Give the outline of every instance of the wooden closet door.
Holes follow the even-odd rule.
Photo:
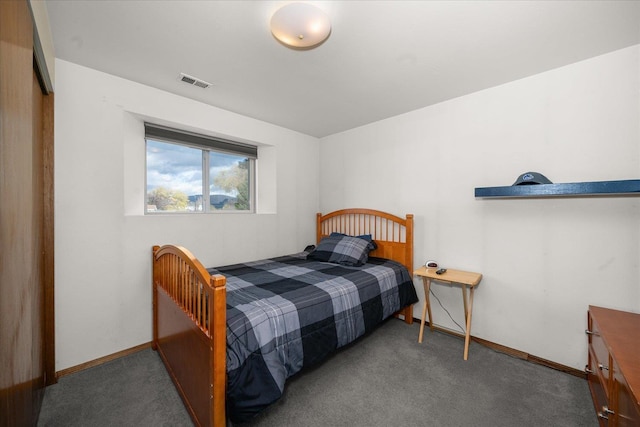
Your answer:
[[[33,26],[27,0],[14,1],[0,1],[0,425],[35,425],[42,402],[45,378],[43,357],[44,339],[43,225],[43,207],[42,112],[42,93],[34,74],[33,57]]]

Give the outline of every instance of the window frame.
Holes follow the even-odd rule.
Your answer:
[[[144,197],[144,214],[155,215],[180,214],[228,214],[232,213],[243,214],[253,214],[257,213],[256,200],[257,178],[256,174],[257,166],[257,146],[220,138],[185,131],[145,122],[145,174]],[[148,166],[147,161],[149,140],[200,150],[201,154],[202,182],[202,210],[184,211],[148,211]],[[225,209],[216,209],[211,207],[210,172],[210,156],[217,153],[233,155],[249,159],[248,165],[249,205],[249,209],[245,210]]]

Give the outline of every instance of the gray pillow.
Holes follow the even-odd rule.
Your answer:
[[[311,260],[327,262],[348,266],[362,266],[367,262],[369,253],[374,247],[373,243],[362,238],[343,235],[332,235],[321,240],[316,249],[307,255],[307,259]]]

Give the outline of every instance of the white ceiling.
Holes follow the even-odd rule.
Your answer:
[[[344,1],[312,2],[328,14],[333,23],[329,40],[315,49],[304,51],[288,49],[274,39],[268,27],[270,16],[287,1],[162,1],[46,0],[56,57],[310,135],[322,137],[605,53],[640,43],[640,1]],[[202,89],[177,81],[181,71],[211,83],[213,87]]]

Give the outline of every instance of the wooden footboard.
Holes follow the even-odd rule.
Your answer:
[[[408,270],[410,275],[413,274],[413,214],[408,214],[403,218],[381,211],[369,209],[345,209],[332,212],[325,215],[317,213],[317,227],[316,238],[318,243],[323,237],[330,235],[333,231],[350,235],[356,235],[371,234],[377,245],[377,249],[371,251],[370,256],[391,259],[403,264]],[[403,315],[405,322],[409,324],[413,324],[413,306],[411,305],[398,312]]]
[[[202,426],[225,426],[226,348],[226,279],[220,275],[210,276],[200,262],[187,249],[177,246],[153,246],[153,346],[159,353],[195,424]]]

